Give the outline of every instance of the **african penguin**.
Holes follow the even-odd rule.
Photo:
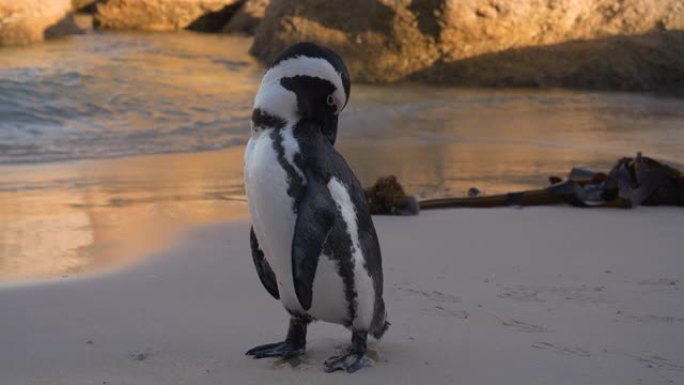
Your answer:
[[[253,224],[250,235],[252,255],[260,280],[268,292],[281,302],[291,317],[285,341],[255,347],[246,353],[256,358],[271,357],[289,358],[304,353],[307,325],[315,319],[345,326],[352,331],[352,346],[346,354],[332,357],[325,361],[324,369],[329,372],[338,370],[355,371],[362,366],[368,333],[379,340],[388,327],[383,296],[383,276],[379,243],[361,185],[344,159],[334,148],[339,114],[348,101],[350,89],[349,75],[340,57],[331,50],[313,43],[298,43],[285,50],[266,71],[255,99],[251,125],[251,135],[246,148],[244,167],[244,182]]]

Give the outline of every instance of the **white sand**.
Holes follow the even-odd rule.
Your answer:
[[[310,326],[308,352],[297,367],[271,359],[255,360],[242,354],[253,345],[280,340],[285,334],[287,316],[282,308],[261,288],[250,259],[246,222],[227,223],[191,231],[180,245],[132,268],[102,276],[40,283],[0,286],[0,384],[222,384],[321,383],[385,384],[684,384],[684,209],[642,208],[630,211],[548,208],[428,211],[414,218],[380,217],[375,219],[383,249],[386,280],[386,299],[392,327],[377,347],[379,358],[356,374],[322,372],[322,360],[346,345],[350,334],[342,327],[320,323]]]

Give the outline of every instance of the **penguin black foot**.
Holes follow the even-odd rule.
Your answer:
[[[327,359],[324,363],[324,370],[329,373],[340,370],[343,370],[349,373],[355,372],[363,366],[363,359],[366,353],[356,353],[351,351],[346,354],[339,356],[334,356]]]
[[[252,356],[256,359],[270,357],[280,357],[284,359],[288,359],[303,354],[305,350],[303,346],[301,347],[287,341],[274,343],[257,346],[247,351],[246,355]]]
[[[252,356],[257,359],[268,357],[280,357],[286,359],[294,357],[303,354],[305,350],[306,341],[307,325],[311,320],[294,317],[290,321],[288,332],[286,340],[282,342],[266,344],[255,347],[247,351],[245,355]]]
[[[334,371],[343,370],[349,373],[355,372],[363,366],[363,359],[365,356],[366,350],[367,332],[355,331],[352,336],[352,345],[349,351],[344,355],[329,357],[324,363],[324,370],[329,373]]]

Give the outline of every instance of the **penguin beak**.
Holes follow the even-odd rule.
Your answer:
[[[328,139],[330,143],[334,146],[336,139],[337,130],[338,122],[338,116],[334,114],[327,123],[322,129],[323,135]]]

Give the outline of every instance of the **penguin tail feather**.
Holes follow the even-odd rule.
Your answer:
[[[387,321],[383,321],[385,322],[378,328],[373,329],[375,330],[371,330],[371,335],[377,340],[381,339],[384,334],[388,329],[391,324],[391,323]]]
[[[387,314],[384,303],[381,298],[377,306],[375,316],[371,324],[370,331],[371,335],[377,340],[381,338],[387,330],[391,324],[387,320]]]

